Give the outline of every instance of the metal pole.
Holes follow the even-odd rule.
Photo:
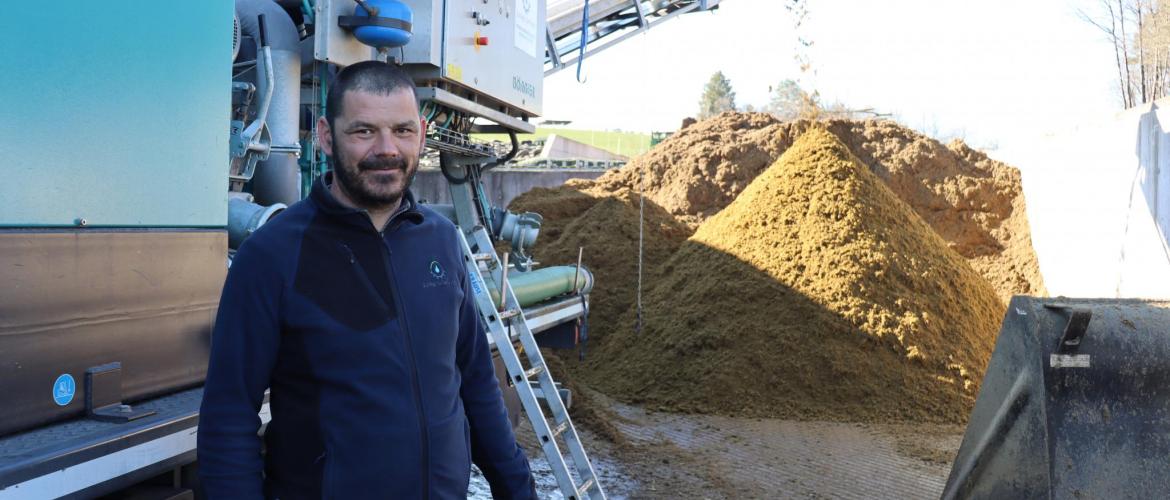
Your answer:
[[[636,316],[635,334],[641,333],[643,320],[642,297],[643,262],[644,244],[643,238],[644,212],[644,184],[643,169],[645,168],[640,166],[639,171],[639,238],[638,261],[638,274]]]
[[[502,267],[502,275],[500,287],[500,302],[499,311],[503,311],[506,307],[506,302],[507,298],[506,295],[508,275],[508,260],[509,254],[505,253],[503,256]]]
[[[578,283],[580,275],[580,270],[582,261],[583,251],[583,246],[579,248],[579,252],[577,262],[575,269],[573,286],[572,289],[573,293],[577,293],[578,289]]]

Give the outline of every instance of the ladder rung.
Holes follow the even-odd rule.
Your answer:
[[[569,427],[569,421],[565,420],[555,427],[552,431],[552,438],[554,439],[564,433]]]
[[[570,421],[566,420],[554,428],[551,429],[551,436],[541,436],[543,442],[546,443],[552,440],[554,440],[562,434],[569,429],[569,422]]]
[[[493,253],[477,253],[473,254],[474,261],[489,262],[493,262],[495,257]]]
[[[530,369],[525,372],[525,380],[531,380],[535,376],[536,376],[543,372],[545,366],[541,365],[537,365]]]
[[[578,487],[576,491],[577,495],[577,498],[588,498],[587,492],[594,487],[595,480],[592,476],[582,483],[580,487]]]
[[[502,320],[508,319],[520,315],[520,309],[508,309],[500,312],[498,316]]]

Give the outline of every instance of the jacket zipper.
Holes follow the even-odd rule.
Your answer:
[[[378,291],[369,278],[356,262],[356,258],[351,248],[347,244],[340,244],[346,252],[348,257],[351,269],[368,294],[377,298],[382,307],[385,312],[389,312],[390,306]]]
[[[331,448],[326,439],[325,448],[325,452],[314,461],[319,462],[324,461],[323,466],[322,490],[321,491],[323,499],[329,499],[333,498],[331,488],[333,481],[332,461],[329,456],[329,449]]]
[[[412,388],[417,412],[421,440],[422,490],[422,498],[429,498],[430,485],[429,468],[429,439],[421,397],[421,388],[418,378],[417,364],[413,351],[413,344],[406,315],[400,300],[393,300],[400,320],[405,344],[410,364]],[[398,293],[401,289],[398,285],[391,257],[392,251],[385,237],[385,231],[379,231],[378,234],[384,250],[383,257],[389,281],[394,290],[395,297],[401,297]],[[390,230],[397,226],[394,223],[398,213],[387,222],[386,230]]]

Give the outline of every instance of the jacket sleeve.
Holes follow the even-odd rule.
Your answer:
[[[279,346],[280,332],[278,315],[282,283],[271,259],[264,256],[259,243],[248,240],[238,252],[231,267],[222,293],[211,341],[211,356],[201,405],[197,447],[200,480],[208,499],[263,499],[263,464],[260,439],[257,434],[261,422],[258,416]]]
[[[490,484],[493,498],[536,499],[535,485],[525,455],[516,442],[494,371],[489,344],[480,322],[473,295],[469,285],[469,276],[463,274],[463,286],[464,298],[459,313],[460,328],[457,351],[457,362],[462,375],[461,395],[470,427],[472,458]]]

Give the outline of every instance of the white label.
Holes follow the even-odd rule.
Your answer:
[[[1052,368],[1090,368],[1090,355],[1086,354],[1074,355],[1068,355],[1052,354],[1050,357],[1050,364]]]
[[[537,34],[538,22],[538,0],[516,0],[513,12],[515,23],[514,43],[516,47],[535,58],[537,54],[538,38]]]

